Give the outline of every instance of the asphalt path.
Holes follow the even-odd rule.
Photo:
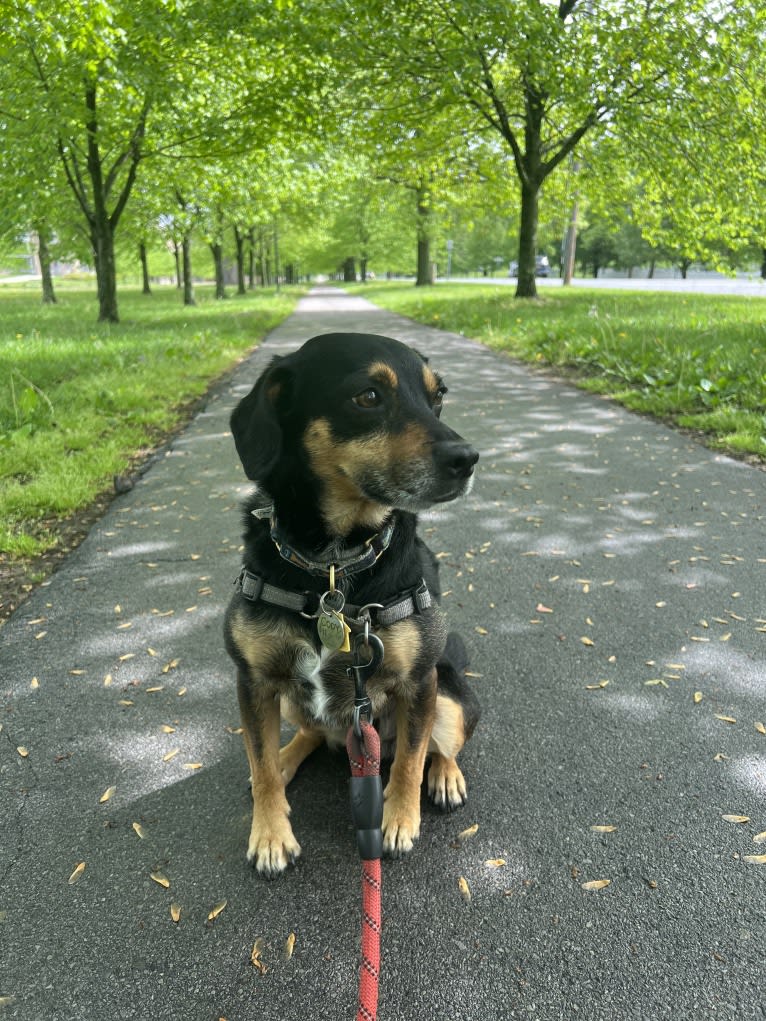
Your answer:
[[[240,500],[248,491],[228,430],[228,414],[273,355],[291,350],[313,334],[340,329],[388,333],[426,352],[451,387],[443,418],[482,451],[472,496],[424,516],[422,529],[441,561],[449,624],[466,635],[484,718],[461,758],[470,796],[466,808],[444,816],[424,803],[422,836],[408,859],[383,863],[384,926],[380,1021],[494,1021],[498,1019],[745,1019],[766,1017],[766,865],[747,860],[766,852],[753,838],[766,831],[766,541],[766,474],[544,374],[538,374],[462,337],[419,325],[336,291],[317,290],[255,351],[129,493],[118,497],[81,546],[0,631],[0,1018],[46,1021],[145,1019],[156,1021],[296,1021],[305,1017],[355,1018],[359,928],[359,865],[347,805],[348,763],[322,749],[303,766],[288,790],[302,859],[276,882],[261,881],[245,864],[250,805],[232,669],[222,645],[222,617],[240,561]]]

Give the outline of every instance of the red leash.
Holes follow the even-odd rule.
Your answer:
[[[357,833],[357,841],[362,861],[362,913],[361,962],[359,972],[359,1000],[357,1021],[375,1021],[377,1015],[380,961],[381,915],[381,873],[383,796],[380,775],[380,739],[373,725],[361,719],[358,725],[359,735],[353,726],[348,730],[347,747],[351,769],[351,799],[352,813]]]

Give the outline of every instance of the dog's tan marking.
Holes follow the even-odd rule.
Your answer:
[[[347,473],[342,462],[348,459],[344,448],[350,445],[337,442],[333,436],[329,422],[325,419],[316,419],[310,423],[304,435],[304,445],[308,453],[312,469],[324,485],[320,501],[322,514],[329,531],[341,537],[347,535],[354,527],[363,526],[374,528],[381,527],[390,509],[381,504],[370,500],[362,494]]]
[[[379,361],[372,364],[368,370],[370,376],[373,380],[387,385],[394,389],[398,389],[399,383],[398,376],[392,367],[385,362]]]
[[[410,675],[421,648],[421,637],[419,629],[412,619],[406,619],[380,630],[380,636],[384,643],[385,652],[384,667],[386,675],[394,674],[401,678],[407,690],[411,690]]]
[[[426,364],[424,364],[422,369],[423,379],[426,391],[428,392],[432,399],[436,397],[440,387],[439,379],[430,367]]]
[[[403,699],[397,699],[396,718],[396,750],[388,784],[384,792],[383,837],[384,851],[390,855],[397,856],[410,851],[420,831],[420,790],[425,762],[435,711],[437,675],[434,667],[417,713],[419,727],[415,727],[410,704]]]
[[[286,787],[293,778],[299,767],[306,758],[321,745],[325,737],[324,733],[319,730],[311,730],[300,728],[287,745],[280,749],[279,760],[283,781]]]
[[[375,433],[362,438],[344,441],[336,440],[327,419],[319,418],[310,423],[304,435],[304,445],[307,451],[312,469],[324,485],[320,502],[323,517],[330,531],[342,537],[358,526],[380,528],[391,508],[372,500],[363,495],[356,481],[367,472],[390,477],[392,485],[396,485],[397,472],[412,464],[421,465],[424,472],[430,468],[430,444],[425,428],[411,423],[397,434]]]
[[[304,650],[311,653],[311,647],[304,637],[283,620],[277,622],[260,618],[251,618],[240,610],[234,614],[231,623],[231,635],[244,659],[255,673],[280,678],[291,675],[296,657]]]

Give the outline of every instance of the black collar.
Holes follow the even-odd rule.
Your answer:
[[[329,578],[331,566],[335,568],[335,579],[339,580],[367,569],[373,566],[390,545],[395,529],[395,519],[393,515],[381,530],[363,543],[357,546],[349,548],[328,547],[323,554],[306,555],[288,543],[280,528],[275,515],[273,504],[252,509],[251,514],[259,519],[270,518],[270,536],[281,557],[291,564],[304,570],[313,575]]]

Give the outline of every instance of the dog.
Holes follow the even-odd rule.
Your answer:
[[[259,874],[274,878],[302,852],[291,827],[285,790],[302,762],[324,741],[341,744],[354,716],[355,695],[349,628],[365,662],[372,636],[383,641],[383,659],[366,686],[383,749],[394,756],[383,800],[383,853],[394,858],[410,851],[420,831],[420,790],[429,754],[428,792],[435,805],[449,811],[465,803],[466,784],[455,758],[480,718],[478,701],[465,676],[468,656],[458,635],[448,635],[439,602],[438,561],[416,533],[417,513],[470,492],[478,452],[440,420],[446,387],[421,354],[393,338],[367,334],[333,333],[312,338],[293,354],[275,357],[231,415],[231,430],[245,473],[258,487],[245,506],[244,564],[225,618],[226,647],[236,665],[242,728],[250,767],[253,810],[247,857]],[[287,745],[280,749],[280,715],[298,729]]]

